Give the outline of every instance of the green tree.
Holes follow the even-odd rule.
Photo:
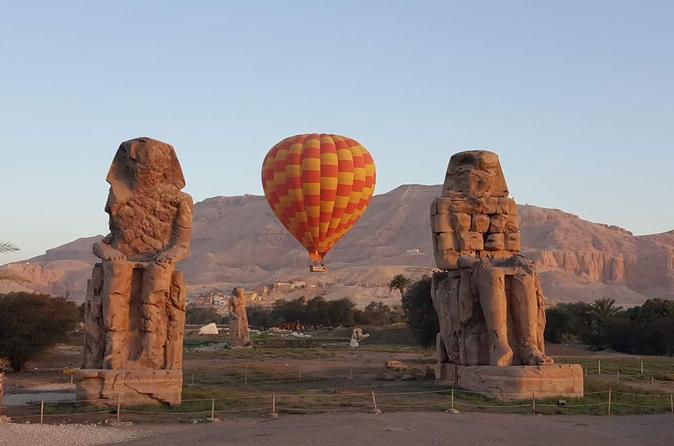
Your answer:
[[[196,307],[188,306],[186,312],[185,320],[187,324],[202,325],[212,323],[217,323],[220,321],[221,317],[215,310],[209,307]]]
[[[405,316],[406,321],[415,334],[418,342],[423,346],[428,347],[434,345],[439,328],[438,318],[431,299],[431,277],[425,275],[418,281],[412,284],[403,295],[402,302],[402,306]]]
[[[414,282],[402,274],[396,274],[390,281],[388,285],[389,287],[389,293],[395,289],[399,291],[401,295],[401,299],[403,297],[405,292]]]
[[[47,348],[65,339],[69,331],[75,328],[79,320],[79,308],[72,302],[68,301],[61,297],[52,297],[48,295],[19,292],[0,295],[0,357],[6,357],[14,371],[20,371],[29,360],[33,359]]]

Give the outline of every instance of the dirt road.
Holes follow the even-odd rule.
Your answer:
[[[179,426],[166,426],[167,432],[120,444],[145,446],[154,445],[197,445],[201,446],[218,445],[272,445],[287,444],[295,446],[316,445],[326,446],[337,445],[365,445],[369,446],[407,444],[430,445],[487,445],[496,444],[500,446],[553,445],[609,445],[613,446],[632,445],[670,445],[674,436],[674,414],[647,416],[602,417],[584,416],[560,416],[554,417],[526,415],[486,414],[471,413],[455,415],[440,413],[392,413],[379,416],[361,414],[336,415],[287,416],[274,420],[248,420],[224,421],[220,423]]]

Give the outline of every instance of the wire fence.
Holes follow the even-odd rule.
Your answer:
[[[493,393],[470,391],[452,388],[434,390],[395,392],[370,389],[351,390],[347,393],[272,393],[240,396],[186,399],[178,407],[148,406],[126,407],[121,397],[108,403],[112,407],[97,407],[101,400],[81,400],[43,401],[0,406],[0,413],[18,422],[42,423],[111,421],[118,423],[129,421],[138,422],[215,420],[221,417],[275,417],[294,414],[345,413],[363,413],[380,414],[384,412],[407,411],[444,411],[450,413],[479,411],[530,414],[589,413],[603,415],[630,413],[659,413],[670,412],[674,415],[674,396],[670,394],[643,394],[609,390],[587,393],[583,398],[568,400],[539,397],[533,392],[530,400],[509,400],[510,397],[522,398],[521,393]]]

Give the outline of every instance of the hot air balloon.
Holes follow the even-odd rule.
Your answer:
[[[303,134],[286,138],[271,148],[264,160],[262,168],[262,182],[265,196],[273,212],[291,234],[308,252],[312,263],[310,270],[314,272],[327,271],[322,260],[333,246],[350,230],[366,209],[374,191],[376,175],[373,159],[367,150],[359,143],[351,138],[328,134]]]

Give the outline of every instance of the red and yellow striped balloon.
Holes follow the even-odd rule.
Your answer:
[[[262,182],[266,199],[274,213],[286,228],[307,250],[313,263],[320,262],[337,241],[347,233],[364,212],[373,194],[376,177],[374,162],[368,151],[355,140],[342,136],[327,134],[304,134],[286,138],[271,148],[264,160],[262,168]]]

